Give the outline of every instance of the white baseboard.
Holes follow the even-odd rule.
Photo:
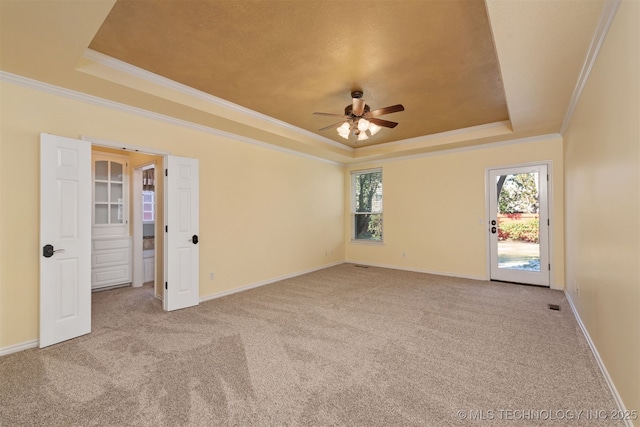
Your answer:
[[[0,357],[32,348],[38,347],[39,341],[38,339],[29,341],[1,348],[0,349]]]
[[[626,413],[626,409],[623,401],[616,388],[614,383],[605,366],[594,343],[591,338],[586,327],[582,321],[578,312],[568,292],[564,290],[565,296],[580,327],[594,356],[612,395],[619,409],[622,413]],[[633,421],[629,419],[625,419],[625,423],[627,427],[634,427]]]
[[[210,300],[219,298],[252,289],[287,279],[295,277],[339,265],[345,263],[343,261],[336,262],[309,269],[293,273],[262,281],[229,290],[208,295],[200,298],[200,303]]]
[[[488,281],[489,279],[485,277],[455,274],[445,272],[429,270],[406,267],[402,266],[382,264],[375,263],[363,262],[349,260],[345,262],[347,263],[375,267],[391,269],[414,272],[430,274],[436,275],[468,279],[484,281]]]

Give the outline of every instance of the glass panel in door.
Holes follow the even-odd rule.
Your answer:
[[[540,258],[539,187],[539,172],[531,172],[496,176],[496,182],[498,201],[498,210],[497,215],[498,221],[498,268],[503,269],[522,270],[540,272]]]

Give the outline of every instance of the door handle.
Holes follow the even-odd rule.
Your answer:
[[[197,235],[193,235],[190,241],[194,244],[198,244],[198,237]]]
[[[491,233],[494,234],[497,232],[497,228],[494,226],[495,227],[491,227]]]
[[[43,246],[43,256],[47,258],[49,258],[53,256],[56,252],[64,252],[64,249],[62,249],[54,250],[54,249],[53,245],[49,244],[45,244],[47,245]]]

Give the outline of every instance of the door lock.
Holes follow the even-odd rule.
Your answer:
[[[497,228],[494,226],[495,227],[491,227],[491,233],[494,234],[497,232]]]
[[[53,256],[55,252],[64,252],[64,249],[62,249],[54,250],[54,249],[53,245],[49,244],[45,244],[47,245],[43,246],[43,256],[47,258],[49,258]]]

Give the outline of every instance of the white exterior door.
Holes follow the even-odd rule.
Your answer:
[[[539,165],[489,170],[488,176],[489,202],[490,210],[489,219],[490,253],[490,279],[495,280],[545,286],[550,286],[549,239],[549,223],[547,185],[547,165]]]
[[[40,224],[40,326],[39,347],[44,347],[91,332],[91,146],[89,142],[61,137],[42,133],[41,138]]]
[[[198,242],[199,228],[199,163],[197,159],[167,156],[167,172],[165,176],[165,237],[165,288],[163,302],[164,309],[168,311],[199,305],[199,246]]]

